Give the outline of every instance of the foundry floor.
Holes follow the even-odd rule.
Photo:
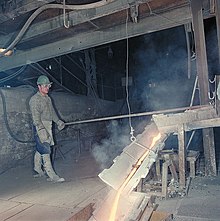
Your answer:
[[[83,154],[74,160],[73,158],[71,165],[69,160],[59,159],[55,161],[57,173],[62,175],[67,181],[63,183],[53,183],[49,182],[44,178],[33,178],[31,165],[30,167],[20,166],[9,170],[0,176],[0,221],[6,220],[9,221],[67,221],[68,219],[91,203],[96,203],[105,193],[107,189],[104,183],[100,181],[98,177],[99,169],[95,161],[90,154]]]
[[[182,198],[173,198],[165,200],[157,199],[158,206],[157,210],[167,212],[173,214],[174,219],[172,220],[179,221],[220,221],[220,211],[219,207],[220,203],[220,176],[215,177],[197,177],[192,180],[189,189],[188,195]]]
[[[19,166],[11,169],[0,175],[0,221],[67,221],[77,213],[91,203],[98,203],[108,193],[108,188],[97,176],[100,170],[97,164],[91,155],[89,153],[83,154],[74,159],[64,159],[60,158],[55,161],[55,167],[58,173],[63,175],[67,181],[63,183],[55,183],[47,182],[45,178],[32,178],[32,167]],[[216,177],[197,177],[191,181],[189,188],[188,196],[181,198],[175,198],[164,200],[158,198],[155,202],[159,205],[156,211],[164,211],[173,214],[176,221],[220,221],[220,212],[219,208],[220,202],[220,176]]]

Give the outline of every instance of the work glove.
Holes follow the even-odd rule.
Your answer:
[[[37,129],[37,133],[41,143],[48,142],[46,143],[50,143],[50,139],[51,141],[49,133],[47,132],[45,128],[42,129],[38,130]]]
[[[58,129],[60,131],[64,129],[65,125],[65,123],[61,120],[60,119],[57,123]]]

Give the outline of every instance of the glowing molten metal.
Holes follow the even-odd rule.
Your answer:
[[[150,151],[154,146],[157,141],[161,138],[161,134],[160,133],[155,137],[154,137],[150,146],[138,161],[135,165],[130,173],[124,182],[119,189],[115,198],[110,214],[109,221],[115,221],[115,218],[117,210],[118,204],[120,197],[122,191],[127,184],[133,176],[139,167],[142,163],[143,161],[148,155]]]

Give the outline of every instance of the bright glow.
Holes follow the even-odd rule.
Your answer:
[[[3,55],[5,56],[10,56],[14,53],[12,52],[14,51],[10,50]],[[0,53],[4,52],[6,50],[4,48],[0,48]]]
[[[158,140],[161,138],[161,134],[160,133],[155,137],[154,137],[150,146],[138,161],[122,185],[117,192],[117,194],[114,200],[113,206],[112,206],[110,214],[109,221],[115,221],[116,214],[121,193],[124,188],[133,176],[145,158],[146,158],[150,151]]]

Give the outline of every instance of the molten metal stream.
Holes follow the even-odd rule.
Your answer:
[[[124,182],[117,192],[117,194],[114,201],[110,214],[109,221],[115,221],[115,218],[117,210],[119,199],[122,191],[127,184],[133,176],[145,158],[146,158],[150,151],[157,141],[158,140],[161,138],[161,134],[160,133],[155,137],[153,139],[151,145],[147,151],[146,149],[146,151],[138,161],[132,170],[129,175]]]

